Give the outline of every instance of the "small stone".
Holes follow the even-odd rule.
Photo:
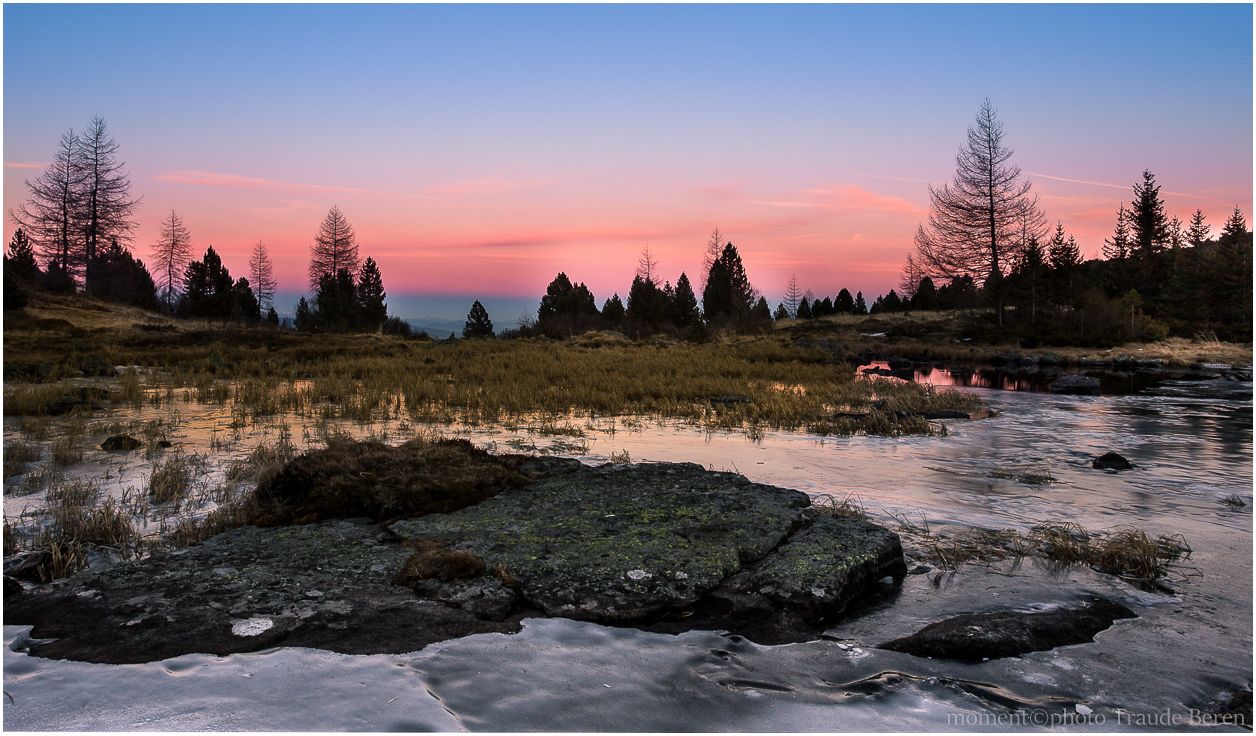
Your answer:
[[[248,637],[260,635],[274,626],[274,622],[270,618],[260,617],[255,617],[247,619],[238,619],[233,621],[231,630],[233,634],[240,637]]]
[[[1096,469],[1127,470],[1134,468],[1128,459],[1112,451],[1096,458],[1092,462],[1092,468]]]
[[[653,577],[652,574],[640,569],[635,569],[627,572],[626,575],[629,579],[636,581],[644,580]]]
[[[111,452],[117,452],[121,451],[126,452],[133,451],[143,446],[141,441],[129,435],[123,434],[117,434],[106,438],[99,447],[103,450]]]

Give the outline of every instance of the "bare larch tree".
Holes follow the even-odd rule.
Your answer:
[[[343,269],[354,275],[359,267],[359,253],[355,233],[350,223],[337,206],[333,206],[322,222],[310,251],[309,277],[311,290],[317,292],[320,278],[325,275],[335,275],[339,270]]]
[[[190,232],[177,212],[172,208],[168,216],[163,219],[160,238],[154,245],[152,250],[159,294],[168,311],[172,311],[176,297],[182,287],[184,270],[191,257]]]
[[[984,283],[994,292],[1002,314],[1000,282],[1015,264],[1031,238],[1041,239],[1046,233],[1046,222],[1039,209],[1036,195],[1031,194],[1031,184],[1011,161],[1013,150],[1004,142],[1005,132],[990,101],[987,97],[979,109],[975,122],[968,129],[966,142],[956,155],[956,171],[953,181],[938,188],[930,186],[931,209],[927,225],[918,228],[915,240],[917,263],[928,275],[948,277],[969,276]]]
[[[80,141],[72,129],[62,135],[52,161],[38,179],[25,181],[28,192],[28,200],[10,213],[11,218],[24,229],[48,268],[60,269],[71,275],[80,274],[83,265],[82,240],[77,223],[79,212],[77,200],[82,190],[81,173],[77,165]]]
[[[702,290],[704,291],[710,270],[712,266],[721,256],[725,243],[725,237],[716,226],[709,237],[704,249],[704,255],[703,266],[701,274],[700,273]]]
[[[263,241],[259,240],[252,250],[249,262],[249,272],[254,292],[260,307],[263,311],[272,305],[276,284],[273,274],[273,265],[266,246]]]
[[[644,281],[657,285],[658,262],[652,257],[648,244],[643,250],[638,262],[638,267],[636,275]]]
[[[798,313],[798,307],[803,296],[796,274],[792,274],[788,284],[783,303],[791,319],[797,319]]]
[[[926,275],[916,262],[913,254],[909,253],[906,258],[901,275],[899,285],[899,295],[909,299],[913,297],[918,289],[921,281]]]
[[[80,172],[82,191],[78,201],[84,238],[85,286],[90,291],[94,285],[91,267],[95,255],[114,239],[125,244],[136,224],[131,218],[140,200],[131,198],[130,181],[123,162],[117,158],[118,145],[108,133],[104,119],[96,116],[80,138],[76,169]]]

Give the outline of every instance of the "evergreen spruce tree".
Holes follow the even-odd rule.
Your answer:
[[[1198,208],[1192,217],[1186,232],[1185,237],[1186,243],[1192,247],[1197,248],[1207,241],[1210,229],[1210,226],[1206,224],[1204,214]]]
[[[253,324],[259,323],[261,316],[260,305],[252,287],[247,278],[242,277],[237,279],[232,288],[232,297],[229,317],[233,320]]]
[[[674,294],[673,307],[673,322],[679,328],[687,328],[700,323],[701,315],[695,293],[686,274],[682,272],[677,282]]]
[[[602,318],[610,325],[615,326],[621,325],[626,316],[626,310],[624,305],[617,293],[606,300],[601,311]]]
[[[933,310],[937,308],[937,291],[933,281],[930,277],[926,276],[920,280],[911,299],[911,308],[918,310]]]
[[[751,311],[750,316],[750,322],[753,327],[762,327],[771,325],[773,320],[771,310],[765,298],[760,296]]]
[[[1167,241],[1167,221],[1164,208],[1164,204],[1159,195],[1160,187],[1156,182],[1155,177],[1149,170],[1144,170],[1142,182],[1134,185],[1135,197],[1128,212],[1129,238],[1130,254],[1145,260],[1149,260],[1164,249]]]
[[[15,283],[28,290],[34,287],[40,281],[41,272],[37,263],[33,247],[26,235],[24,229],[19,227],[15,232],[9,244],[7,253],[4,259],[4,267],[6,274],[11,275]]]
[[[738,327],[747,323],[756,298],[754,290],[749,283],[740,255],[733,243],[728,243],[712,266],[707,279],[707,284],[703,294],[703,312],[708,323],[715,327],[726,326]]]
[[[279,317],[273,305],[269,307],[265,316],[265,322],[272,327],[279,327]]]
[[[774,320],[778,321],[791,319],[787,308],[784,303],[780,303],[777,308],[773,316]]]
[[[371,257],[367,257],[360,270],[356,287],[357,315],[359,328],[369,332],[379,331],[387,317],[386,295],[382,281],[382,276],[376,263]]]
[[[797,311],[797,319],[812,319],[814,315],[813,314],[811,304],[807,297],[804,296],[799,303]]]
[[[861,291],[858,291],[855,298],[854,305],[854,313],[860,315],[868,314],[868,308]]]
[[[840,314],[855,313],[855,302],[848,289],[842,288],[839,292],[835,300],[835,311]]]
[[[148,309],[155,309],[157,304],[154,280],[142,262],[136,258],[115,239],[111,239],[109,247],[98,251],[93,261],[91,270],[95,278],[93,291],[98,298]]]
[[[1112,238],[1104,241],[1103,254],[1105,258],[1111,261],[1120,261],[1129,258],[1131,249],[1129,219],[1129,214],[1122,205],[1118,207],[1117,219]]]
[[[297,330],[306,331],[313,329],[315,325],[312,311],[306,298],[303,295],[299,300],[295,309],[294,316],[294,326]]]
[[[213,247],[209,246],[202,260],[189,262],[184,275],[184,294],[178,308],[178,313],[182,316],[194,318],[222,320],[230,318],[233,299],[234,282]]]
[[[463,330],[463,338],[485,338],[494,336],[494,329],[488,313],[479,300],[475,300],[469,311]]]
[[[1241,242],[1240,241],[1249,234],[1244,216],[1237,204],[1232,214],[1227,220],[1218,238],[1218,242],[1222,244]]]

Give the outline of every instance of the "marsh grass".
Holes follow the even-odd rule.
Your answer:
[[[857,495],[851,494],[840,499],[830,494],[819,494],[812,497],[812,506],[819,514],[843,518],[868,519],[867,514],[862,501]]]
[[[154,461],[148,481],[148,494],[153,503],[162,504],[180,500],[189,495],[198,472],[203,469],[204,459],[196,455],[186,456],[180,453],[174,453],[167,457]]]
[[[3,478],[7,479],[24,473],[28,464],[43,459],[43,450],[36,444],[19,440],[4,443],[3,464]]]
[[[1055,522],[1039,524],[1027,532],[1005,529],[970,528],[954,533],[933,533],[926,522],[919,526],[902,517],[894,517],[900,520],[900,533],[916,545],[924,557],[940,567],[943,572],[952,572],[965,564],[978,563],[987,564],[1011,558],[1035,557],[1064,567],[1083,565],[1102,573],[1113,575],[1145,589],[1168,590],[1165,580],[1172,572],[1190,573],[1180,564],[1191,556],[1191,547],[1181,534],[1164,534],[1154,537],[1142,530],[1128,525],[1094,533],[1073,522]]]

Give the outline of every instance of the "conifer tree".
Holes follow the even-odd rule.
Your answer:
[[[787,320],[791,319],[787,308],[784,303],[779,303],[773,317],[775,321]]]
[[[1129,214],[1123,205],[1119,205],[1117,213],[1117,219],[1112,238],[1104,241],[1103,254],[1106,259],[1113,261],[1121,261],[1129,258],[1131,249],[1129,219]]]
[[[276,286],[276,282],[273,275],[273,265],[267,247],[263,241],[259,240],[254,246],[250,256],[249,265],[249,272],[252,285],[258,304],[265,308],[272,305]]]
[[[707,279],[707,284],[703,294],[703,310],[706,320],[714,326],[736,326],[746,324],[756,299],[755,291],[750,285],[739,253],[733,243],[728,243],[712,266]]]
[[[4,266],[5,272],[24,288],[32,288],[39,281],[41,273],[35,257],[34,249],[26,235],[24,229],[19,227],[15,232],[8,246],[8,251],[4,259]]]
[[[701,320],[701,315],[696,297],[690,281],[683,271],[676,284],[673,300],[673,323],[679,328],[685,328],[698,324]]]
[[[761,327],[766,326],[771,324],[773,320],[770,308],[765,298],[760,296],[751,311],[750,316],[750,322],[752,326]]]
[[[1129,227],[1129,253],[1147,261],[1164,249],[1167,238],[1167,222],[1163,202],[1159,196],[1160,186],[1156,183],[1155,176],[1148,170],[1144,170],[1142,182],[1134,185],[1135,197],[1127,214],[1127,220]]]
[[[868,308],[861,291],[858,291],[855,298],[854,309],[855,314],[863,315],[868,313]]]
[[[789,313],[791,319],[796,318],[800,301],[802,297],[802,292],[796,274],[791,274],[790,280],[788,284],[784,299],[784,303]]]
[[[1224,225],[1218,238],[1218,242],[1224,244],[1236,243],[1241,241],[1249,232],[1247,229],[1246,221],[1240,208],[1236,205],[1233,212]]]
[[[294,311],[294,326],[297,330],[306,331],[313,329],[314,325],[313,313],[308,302],[303,295],[299,300]]]
[[[359,265],[359,251],[354,229],[338,207],[333,206],[323,220],[310,251],[309,276],[311,289],[317,289],[323,276],[335,276],[342,269],[351,274],[357,272]]]
[[[799,303],[796,315],[798,319],[812,319],[813,317],[812,308],[810,302],[806,296],[804,296]]]
[[[1186,232],[1185,237],[1186,243],[1192,247],[1197,248],[1207,241],[1210,229],[1210,226],[1206,224],[1204,214],[1198,208],[1192,217]]]
[[[626,316],[626,310],[622,301],[616,292],[612,297],[606,300],[601,311],[601,315],[604,320],[612,325],[618,325],[623,322]]]
[[[840,314],[855,313],[855,302],[848,289],[842,288],[839,292],[835,300],[835,311]]]
[[[103,117],[95,117],[80,138],[76,166],[80,173],[82,190],[76,200],[80,211],[78,217],[84,236],[84,254],[87,264],[85,271],[85,288],[92,293],[96,282],[91,269],[92,259],[112,241],[129,242],[131,233],[136,225],[131,219],[140,200],[131,198],[129,176],[122,161],[118,157],[119,146],[109,134]]]
[[[25,181],[29,199],[10,214],[13,220],[19,224],[36,247],[48,270],[62,273],[69,277],[81,274],[85,259],[79,222],[81,211],[79,204],[83,189],[83,170],[79,165],[81,140],[73,130],[67,130],[60,138],[51,162],[38,179]]]
[[[365,331],[372,332],[380,330],[387,317],[386,295],[382,281],[382,276],[375,261],[370,257],[366,257],[359,273],[355,292],[358,326]]]
[[[463,338],[485,338],[494,336],[494,329],[488,313],[479,300],[475,300],[469,311],[463,330]]]
[[[234,283],[213,247],[209,246],[201,261],[191,261],[185,269],[184,280],[184,294],[178,309],[179,315],[194,318],[223,320],[230,317],[234,294],[233,291]]]
[[[177,212],[172,208],[169,214],[162,222],[161,235],[152,250],[154,264],[157,271],[157,284],[162,301],[168,311],[172,311],[183,283],[184,273],[191,256],[190,232]]]

